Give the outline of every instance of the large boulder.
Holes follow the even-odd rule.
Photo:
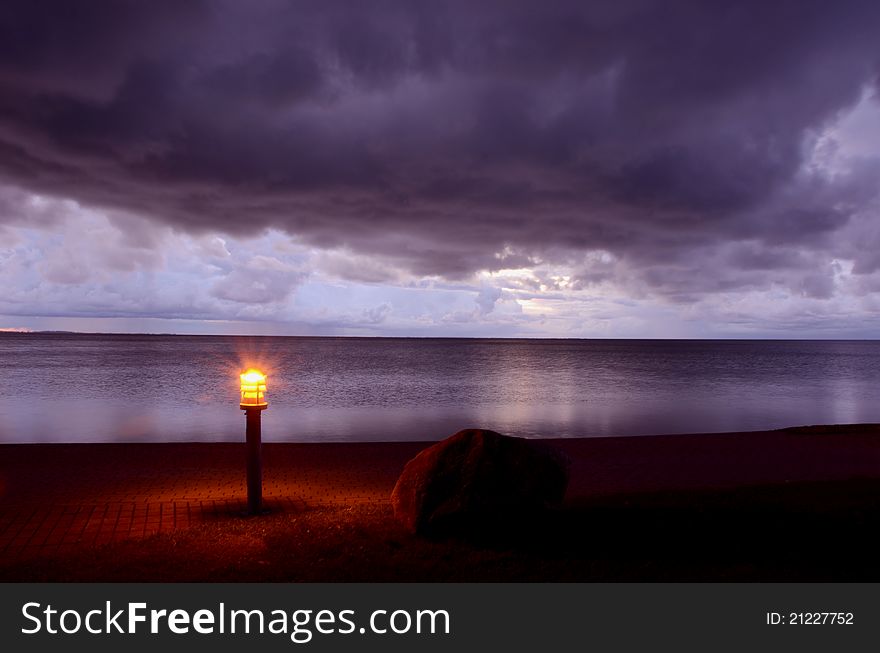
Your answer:
[[[505,436],[489,430],[469,429],[460,432],[424,450],[407,463],[393,490],[391,498],[395,516],[413,532],[423,534],[436,534],[481,526],[523,524],[547,510],[562,503],[568,480],[568,462],[564,455],[540,442]]]

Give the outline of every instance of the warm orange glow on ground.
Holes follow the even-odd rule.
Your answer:
[[[265,396],[267,389],[267,376],[258,370],[252,368],[241,374],[240,373],[241,389],[240,407],[259,406],[266,406],[268,403]]]

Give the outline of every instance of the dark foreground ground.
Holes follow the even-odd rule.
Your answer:
[[[240,516],[244,498],[243,448],[226,444],[83,445],[0,445],[0,580],[11,581],[677,581],[772,581],[880,581],[880,427],[866,425],[738,434],[587,439],[555,442],[573,459],[571,483],[564,507],[540,524],[511,524],[505,529],[431,541],[408,534],[394,521],[388,497],[402,465],[426,444],[285,444],[265,445],[265,485],[270,514],[254,518]]]

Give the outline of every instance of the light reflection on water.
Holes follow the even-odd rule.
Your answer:
[[[271,406],[264,418],[264,439],[272,441],[377,440],[433,440],[472,425],[530,437],[558,437],[750,430],[814,423],[880,422],[880,403],[873,398],[880,379],[880,343],[871,341],[642,341],[377,339],[26,335],[0,335],[0,440],[28,442],[85,441],[234,441],[242,439],[244,419],[237,407],[237,374],[243,366],[258,365],[269,371]]]

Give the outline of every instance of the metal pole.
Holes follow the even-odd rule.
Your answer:
[[[260,514],[262,507],[262,474],[261,451],[261,409],[250,408],[245,410],[246,420],[247,462],[247,479],[248,513],[253,515]]]

